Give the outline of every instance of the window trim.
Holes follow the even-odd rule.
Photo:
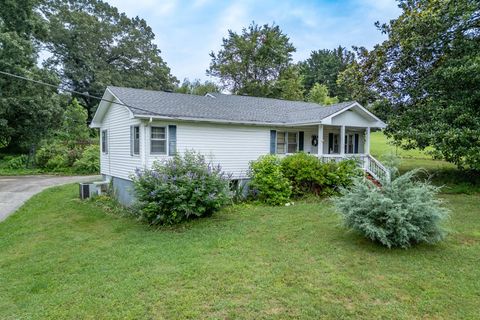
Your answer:
[[[141,149],[140,126],[139,124],[130,126],[130,155],[136,157],[140,156]],[[135,151],[135,129],[138,129],[138,151],[136,154]]]
[[[150,143],[149,144],[150,150],[150,154],[153,155],[163,155],[168,156],[168,143],[169,139],[168,134],[168,127],[165,125],[154,125],[150,126],[150,131],[149,135],[150,139],[149,138]],[[165,141],[165,152],[153,152],[152,149],[152,141]],[[165,132],[165,139],[153,139],[152,136],[153,128],[164,128]]]
[[[101,138],[100,136],[101,142],[101,152],[104,154],[108,154],[108,129],[104,129],[102,130],[101,131]]]
[[[275,154],[284,155],[289,155],[300,152],[299,151],[299,132],[301,131],[277,131],[276,136],[276,142],[275,144],[276,150]],[[295,134],[296,136],[296,141],[295,143],[296,147],[296,151],[292,153],[288,152],[289,141],[288,140],[289,133]],[[284,134],[285,140],[283,144],[284,144],[284,148],[285,152],[283,153],[279,153],[278,150],[278,138],[280,134]]]
[[[299,131],[296,132],[292,131],[291,132],[287,132],[287,137],[286,144],[287,148],[286,150],[286,154],[291,154],[298,153],[299,151]],[[293,146],[293,143],[290,143],[288,139],[289,137],[288,138],[289,133],[295,133],[296,138],[295,141],[296,148],[295,152],[292,153],[288,152],[289,146],[290,145],[292,144]]]
[[[355,153],[356,148],[359,151],[360,138],[360,134],[359,136],[358,146],[355,142],[355,135],[359,133],[355,132],[350,132],[345,134],[345,154],[359,154],[359,152]],[[352,152],[351,153],[349,148],[351,144],[352,150]]]

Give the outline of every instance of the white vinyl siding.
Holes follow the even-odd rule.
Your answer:
[[[183,122],[173,123],[155,122],[150,126],[167,126],[171,124],[177,124],[177,152],[182,154],[187,150],[194,150],[204,155],[207,160],[215,164],[220,164],[225,172],[232,174],[232,178],[246,178],[250,161],[255,160],[262,155],[268,154],[270,149],[270,132],[271,128],[266,127],[235,125],[212,124],[206,123],[189,123]],[[162,160],[170,158],[165,155],[148,154],[147,157],[147,166],[150,167],[155,160]]]
[[[100,162],[101,166],[100,173],[106,175],[113,176],[129,180],[136,168],[142,168],[142,156],[131,157],[131,146],[130,142],[131,136],[131,126],[140,126],[140,147],[144,138],[142,131],[143,126],[139,120],[130,118],[130,112],[122,105],[112,104],[108,109],[103,119],[100,132],[107,130],[107,147],[108,153],[101,153]],[[141,146],[140,148],[140,154],[144,153]]]

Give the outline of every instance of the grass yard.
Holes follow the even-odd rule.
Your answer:
[[[433,183],[443,187],[443,193],[465,193],[472,194],[480,192],[480,176],[479,172],[471,172],[458,170],[454,164],[439,160],[435,160],[430,156],[424,152],[419,150],[403,150],[392,145],[391,143],[382,132],[374,132],[371,136],[371,152],[373,156],[382,161],[382,156],[391,153],[395,154],[401,158],[400,172],[408,171],[417,168],[422,168],[427,170],[427,174],[431,179]]]
[[[451,232],[446,241],[436,246],[422,245],[409,250],[388,250],[344,230],[328,202],[302,203],[289,207],[244,206],[228,208],[210,218],[202,219],[175,227],[155,230],[133,220],[109,213],[93,202],[79,202],[77,186],[69,185],[50,189],[34,197],[14,215],[0,225],[0,319],[79,319],[227,318],[234,319],[289,318],[442,319],[472,319],[480,317],[480,195],[444,195],[448,207],[454,211],[448,225]]]

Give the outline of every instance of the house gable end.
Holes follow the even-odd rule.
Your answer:
[[[129,118],[133,118],[134,116],[130,109],[124,105],[122,101],[114,95],[108,87],[107,87],[96,111],[90,125],[91,128],[100,128],[105,116],[112,105],[123,106],[129,113]]]

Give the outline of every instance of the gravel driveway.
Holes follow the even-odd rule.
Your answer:
[[[82,182],[97,181],[101,180],[101,176],[60,176],[38,175],[33,176],[0,176],[0,221],[2,221],[15,211],[26,201],[32,196],[49,187],[76,182]]]

